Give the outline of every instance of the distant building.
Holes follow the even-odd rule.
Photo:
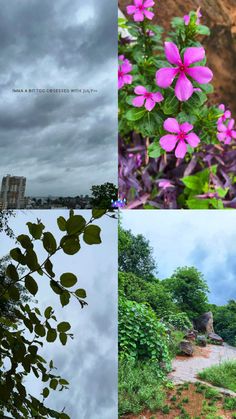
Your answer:
[[[26,178],[24,177],[14,176],[8,175],[4,177],[3,176],[2,183],[0,199],[2,203],[2,207],[5,209],[20,209],[25,208],[25,196],[26,182]]]

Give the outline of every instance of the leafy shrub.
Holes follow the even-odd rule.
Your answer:
[[[236,410],[236,398],[231,397],[233,398],[228,397],[230,398],[225,398],[224,404],[224,408],[228,410]]]
[[[120,298],[119,303],[119,349],[121,357],[136,360],[150,360],[154,362],[161,375],[163,375],[171,369],[169,352],[168,349],[168,337],[166,327],[158,321],[154,312],[148,305],[130,301],[124,298]]]
[[[199,378],[203,379],[203,380],[207,381],[216,386],[226,388],[236,392],[236,384],[235,380],[236,372],[236,361],[228,361],[218,365],[214,365],[211,367],[205,369],[198,374]]]
[[[152,411],[155,411],[163,407],[165,403],[165,393],[163,386],[162,379],[160,379],[159,374],[154,363],[138,362],[129,359],[120,359],[119,364],[119,415],[123,415],[128,413],[139,414],[146,408]]]
[[[187,314],[183,312],[179,313],[173,314],[169,316],[168,315],[167,322],[176,329],[180,330],[185,331],[191,328],[192,328],[192,324],[190,320],[189,319]]]

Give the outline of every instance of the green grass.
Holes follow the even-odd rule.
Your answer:
[[[235,381],[236,373],[236,361],[229,361],[227,362],[213,366],[204,370],[198,374],[199,378],[203,379],[205,381],[209,382],[214,385],[220,387],[226,388],[235,392],[236,392],[236,379]]]
[[[132,361],[120,360],[119,365],[119,417],[127,413],[140,414],[143,410],[148,409],[153,412],[164,407],[165,405],[166,392],[162,385],[163,379],[158,376],[158,367],[154,364],[139,362],[135,363]]]

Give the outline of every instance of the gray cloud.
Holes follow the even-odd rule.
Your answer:
[[[48,0],[24,0],[20,2],[16,0],[6,3],[0,0],[1,11],[0,40],[1,55],[0,60],[0,150],[1,156],[0,177],[7,173],[26,176],[28,180],[27,194],[32,195],[74,195],[88,192],[92,184],[97,184],[109,181],[117,183],[117,125],[116,60],[117,38],[116,29],[117,5],[109,0],[92,0],[73,2],[62,0],[55,2]],[[93,93],[59,93],[55,94],[37,93],[15,93],[11,90],[23,88],[93,89],[98,91]],[[50,177],[52,173],[57,174],[55,178]]]

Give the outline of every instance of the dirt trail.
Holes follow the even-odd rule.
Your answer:
[[[177,356],[173,363],[173,371],[169,374],[169,378],[176,384],[180,384],[184,382],[193,382],[200,381],[197,377],[198,372],[213,365],[216,365],[229,360],[236,359],[236,348],[225,344],[223,346],[209,345],[205,348],[198,348],[196,353],[194,357]],[[219,389],[223,392],[236,396],[236,393],[229,390]]]

